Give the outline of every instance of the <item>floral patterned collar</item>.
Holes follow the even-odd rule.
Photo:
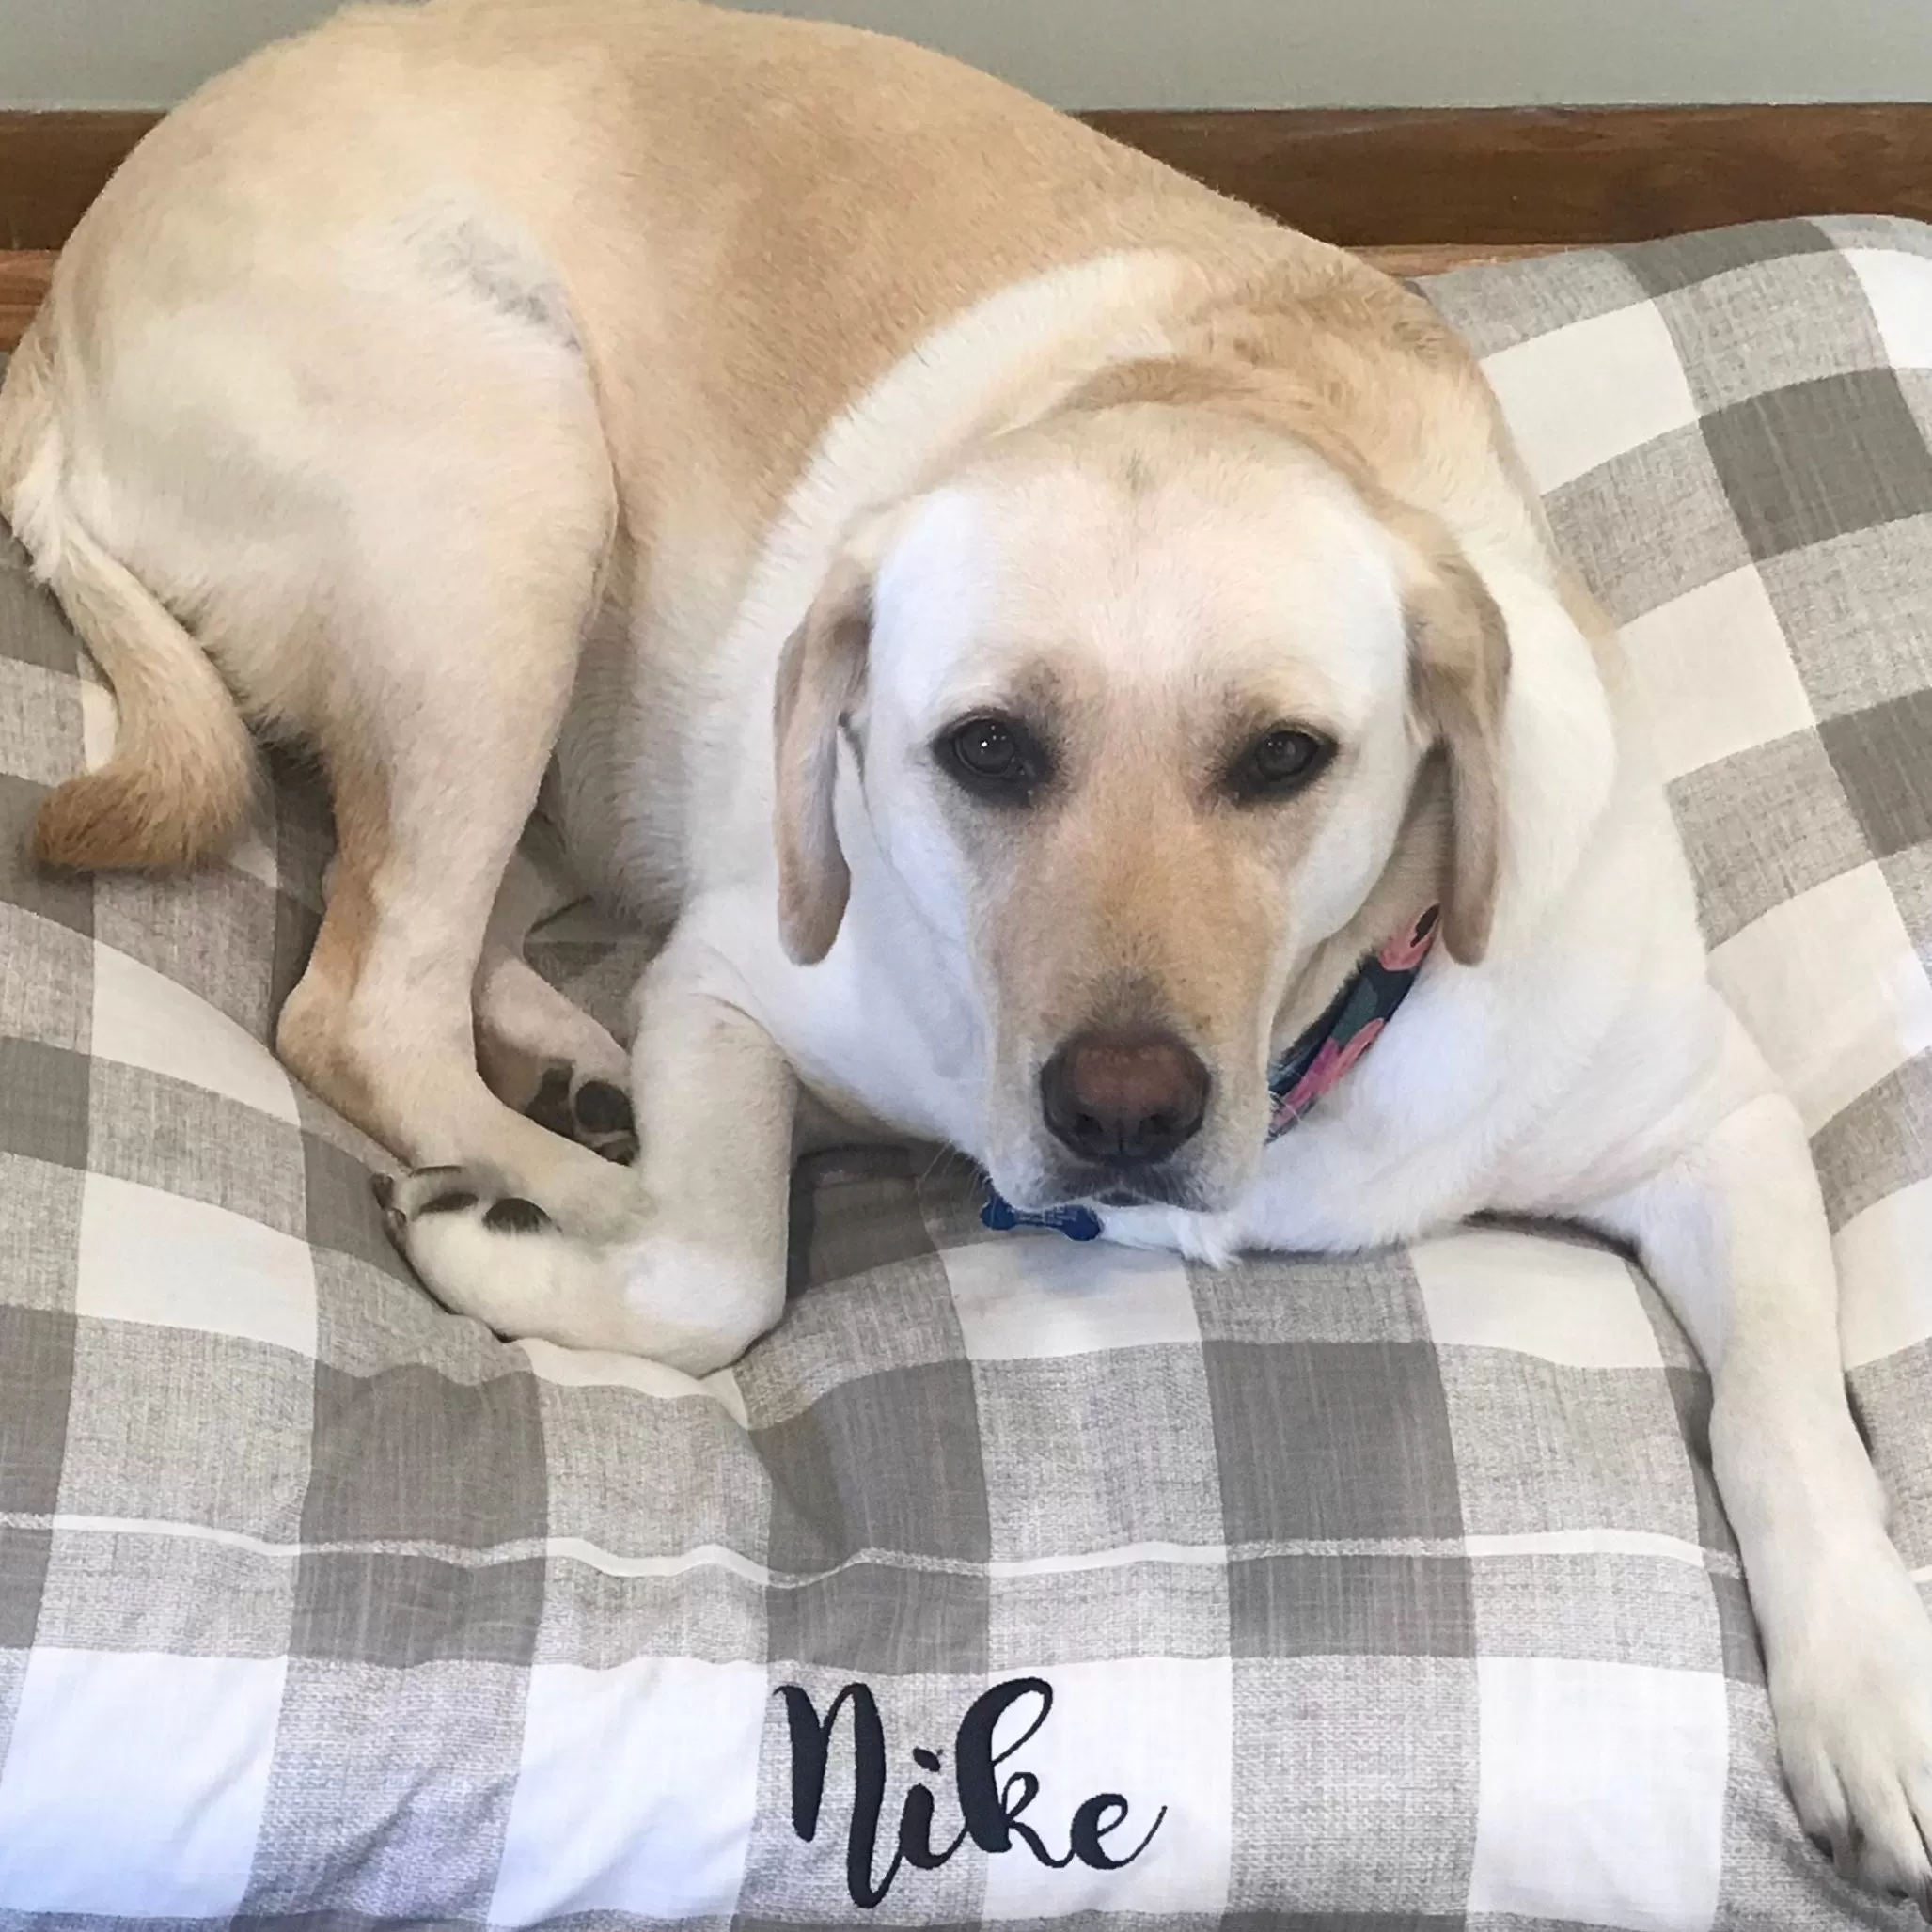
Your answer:
[[[1272,1106],[1267,1139],[1270,1144],[1301,1122],[1321,1098],[1332,1091],[1375,1042],[1411,990],[1433,949],[1440,925],[1439,906],[1431,905],[1408,927],[1362,962],[1324,1013],[1270,1067],[1268,1084]],[[991,1189],[981,1215],[983,1225],[997,1232],[1040,1227],[1083,1242],[1098,1238],[1104,1226],[1092,1207],[1076,1203],[1029,1215],[1013,1208]]]
[[[1270,1144],[1298,1123],[1321,1097],[1331,1091],[1376,1040],[1412,988],[1433,949],[1440,924],[1439,906],[1431,906],[1409,927],[1362,962],[1325,1012],[1271,1066],[1268,1084],[1273,1106],[1267,1138]]]

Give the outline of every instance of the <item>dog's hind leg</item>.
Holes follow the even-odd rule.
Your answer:
[[[627,1054],[598,1021],[541,976],[524,955],[530,931],[567,903],[571,895],[521,850],[510,863],[493,911],[475,983],[476,1046],[482,1076],[496,1096],[548,1129],[592,1149],[606,1159],[627,1164],[636,1153],[636,1123],[627,1091],[630,1075]]]
[[[588,1213],[589,1202],[609,1191],[611,1170],[588,1151],[554,1135],[493,1093],[479,1067],[475,1020],[478,982],[499,1027],[531,1005],[529,968],[498,959],[481,974],[486,926],[498,882],[530,809],[568,689],[575,636],[595,560],[584,555],[574,587],[542,568],[520,582],[435,586],[385,613],[395,631],[384,671],[398,729],[327,735],[323,747],[337,809],[339,851],[326,915],[306,972],[280,1015],[277,1045],[294,1072],[412,1165],[457,1161],[495,1167],[542,1197]]]
[[[113,763],[60,788],[40,815],[41,856],[71,865],[179,865],[220,847],[245,812],[253,772],[243,718],[314,747],[329,778],[339,849],[320,938],[278,1021],[277,1045],[292,1071],[404,1160],[483,1162],[561,1204],[606,1199],[620,1170],[505,1106],[479,1072],[473,1020],[475,983],[493,903],[557,740],[617,528],[617,490],[591,372],[560,278],[514,220],[475,194],[408,174],[417,145],[404,144],[383,208],[335,200],[291,223],[306,176],[271,143],[245,196],[228,193],[234,164],[201,194],[155,188],[138,237],[102,253],[114,224],[82,225],[0,414],[0,491],[118,689],[122,726]]]
[[[330,436],[331,477],[344,522],[326,608],[326,656],[311,714],[336,808],[339,849],[325,918],[306,972],[281,1013],[277,1045],[293,1071],[411,1165],[459,1161],[495,1170],[587,1226],[605,1227],[629,1207],[626,1177],[589,1150],[548,1131],[491,1091],[478,1061],[476,996],[496,1015],[530,1003],[528,981],[484,955],[492,911],[556,741],[611,540],[615,495],[590,385],[573,347],[496,319],[463,338],[442,334],[438,377],[416,399],[388,390],[372,410],[353,401]]]

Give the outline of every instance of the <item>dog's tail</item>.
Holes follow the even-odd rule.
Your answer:
[[[65,449],[43,343],[31,328],[0,384],[0,508],[29,554],[36,577],[49,586],[114,688],[118,725],[108,762],[59,785],[42,804],[31,837],[34,856],[46,864],[81,869],[173,868],[187,865],[226,849],[246,819],[258,777],[255,746],[233,698],[205,652],[154,595],[90,533],[64,497]]]

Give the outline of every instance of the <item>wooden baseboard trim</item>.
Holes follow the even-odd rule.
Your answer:
[[[120,111],[65,111],[61,112],[0,112],[0,250],[57,250],[118,163],[159,118],[154,113]]]
[[[1932,103],[1878,104],[1518,110],[1092,114],[1092,124],[1292,224],[1353,248],[1453,241],[1469,243],[1612,243],[1750,221],[1837,212],[1932,218]]]
[[[1449,242],[1497,245],[1607,243],[1749,220],[1839,211],[1932,217],[1932,103],[1838,105],[1410,111],[1105,112],[1086,117],[1095,126],[1295,225],[1353,247],[1403,247]],[[0,249],[56,250],[114,167],[156,118],[134,112],[0,113]]]
[[[0,254],[0,353],[9,352],[15,347],[44,295],[54,259],[53,253]]]

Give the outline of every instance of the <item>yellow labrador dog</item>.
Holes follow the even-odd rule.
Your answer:
[[[38,848],[69,866],[171,866],[218,850],[243,821],[256,770],[249,724],[312,745],[327,766],[341,845],[321,937],[278,1032],[294,1072],[418,1169],[388,1199],[397,1237],[439,1297],[506,1334],[644,1353],[699,1374],[730,1359],[780,1314],[794,1107],[801,1087],[855,1123],[952,1143],[988,1170],[998,1211],[1202,1256],[1393,1242],[1485,1208],[1580,1218],[1636,1248],[1714,1372],[1713,1454],[1763,1626],[1785,1761],[1804,1820],[1871,1880],[1932,1902],[1932,1630],[1898,1556],[1843,1390],[1828,1231],[1799,1119],[1708,983],[1684,861],[1618,695],[1613,638],[1558,561],[1477,369],[1422,304],[1341,253],[1269,224],[976,74],[885,39],[665,0],[432,0],[355,10],[213,84],[147,139],[75,234],[0,401],[0,503],[118,692],[118,747],[47,801]],[[671,935],[642,985],[630,1060],[521,962],[532,904],[505,873],[554,758],[554,812],[586,877]],[[642,1153],[627,1169],[584,1144],[622,1130],[621,1083],[636,1097]]]

